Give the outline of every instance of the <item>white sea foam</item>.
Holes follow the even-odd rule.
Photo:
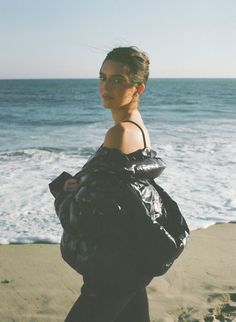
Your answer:
[[[0,221],[1,231],[0,243],[12,243],[18,242],[20,243],[42,241],[55,242],[59,242],[62,230],[55,213],[53,204],[54,200],[48,189],[48,184],[64,170],[73,174],[78,172],[85,160],[79,156],[72,155],[68,155],[64,152],[58,153],[33,149],[28,149],[20,152],[18,156],[9,156],[8,162],[1,162],[1,193],[0,197],[1,211]],[[5,159],[6,155],[1,152],[0,156]]]
[[[36,149],[26,149],[13,154],[1,153],[1,193],[0,197],[1,209],[1,234],[0,243],[24,243],[43,242],[54,243],[60,241],[62,230],[53,206],[54,198],[49,192],[48,185],[52,180],[64,170],[72,174],[76,173],[88,158],[77,154]],[[220,142],[210,138],[201,142],[170,143],[154,146],[162,157],[167,163],[167,168],[157,181],[178,203],[191,229],[203,228],[218,222],[235,221],[236,206],[235,195],[235,184],[236,180],[235,167],[235,162],[232,157],[236,151],[236,144],[227,142],[223,138]]]
[[[164,159],[167,160],[167,167],[165,171],[158,181],[173,197],[178,203],[183,213],[187,219],[191,229],[209,226],[217,222],[223,222],[234,221],[236,218],[236,205],[235,201],[236,193],[235,185],[236,179],[235,169],[236,161],[231,158],[236,154],[236,144],[227,142],[223,139],[216,141],[213,137],[206,140],[192,143],[191,141],[183,144],[159,146],[160,152]]]

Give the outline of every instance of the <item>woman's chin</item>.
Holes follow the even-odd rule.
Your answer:
[[[102,103],[104,107],[104,108],[111,109],[112,108],[112,104],[108,102],[103,101]]]

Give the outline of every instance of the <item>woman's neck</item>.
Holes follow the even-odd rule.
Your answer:
[[[140,112],[139,112],[137,104],[131,104],[128,106],[126,106],[112,109],[112,116],[114,120],[115,124],[117,124],[125,120],[141,121],[142,120]]]

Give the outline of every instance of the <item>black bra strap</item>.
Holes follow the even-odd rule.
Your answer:
[[[146,145],[146,141],[143,129],[135,122],[130,120],[126,120],[122,122],[129,122],[135,124],[138,128],[139,126],[140,131],[141,130],[143,138],[144,144],[145,149],[147,146]]]

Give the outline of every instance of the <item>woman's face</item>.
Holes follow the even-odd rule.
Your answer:
[[[128,66],[122,63],[116,61],[108,60],[103,63],[100,72],[100,78],[99,89],[100,93],[103,103],[104,107],[109,108],[118,108],[127,105],[133,101],[134,97],[137,92],[137,88],[133,85],[130,84],[129,74],[129,70]]]

